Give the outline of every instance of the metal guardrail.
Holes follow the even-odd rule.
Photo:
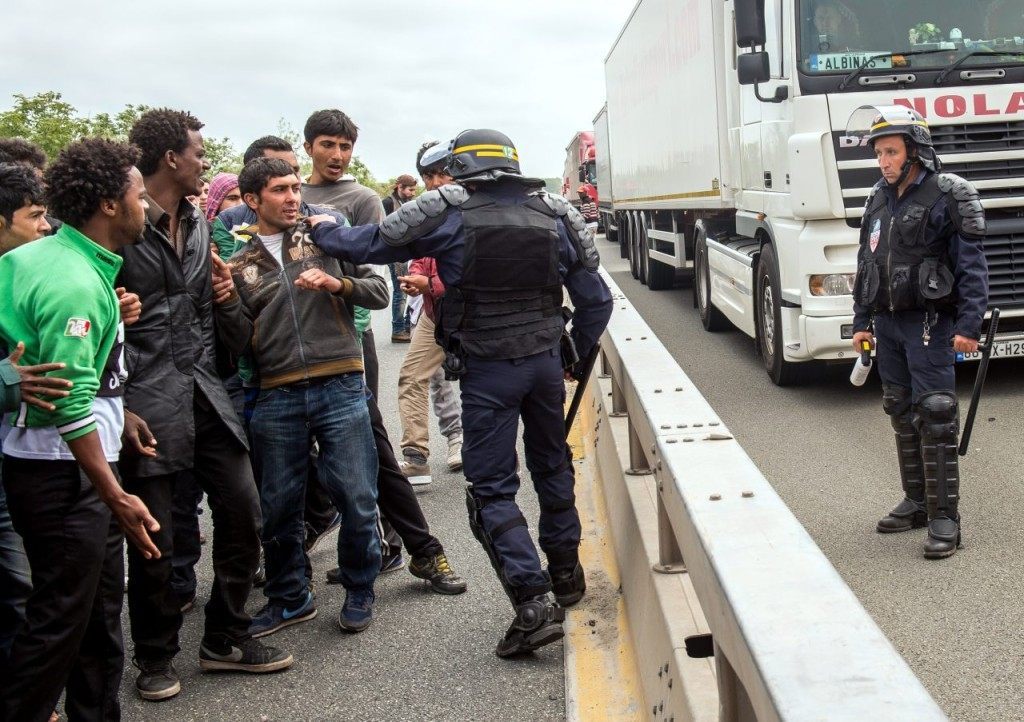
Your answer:
[[[740,445],[606,272],[601,270],[616,299],[613,316],[602,341],[601,374],[612,377],[612,405],[609,416],[628,416],[629,458],[627,474],[654,474],[657,484],[659,572],[687,572],[711,631],[719,699],[719,720],[945,720],[946,716]]]

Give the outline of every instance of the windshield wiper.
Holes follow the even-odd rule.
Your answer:
[[[936,78],[934,84],[939,85],[954,71],[958,68],[967,60],[972,57],[993,56],[1011,56],[1024,57],[1024,51],[989,51],[975,50],[967,53],[941,72]]]
[[[867,68],[870,62],[876,59],[899,56],[909,56],[929,54],[951,51],[947,49],[931,48],[933,49],[902,52],[888,52],[875,55],[869,57],[858,67],[844,78],[837,88],[843,90]]]

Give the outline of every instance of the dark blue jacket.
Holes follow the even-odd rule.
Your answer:
[[[954,225],[948,207],[951,200],[949,194],[944,194],[934,203],[929,212],[927,233],[930,238],[946,237],[948,241],[948,253],[954,277],[957,300],[957,311],[953,330],[953,334],[980,340],[982,323],[988,304],[988,269],[981,242],[975,239],[964,237]],[[896,191],[883,181],[876,192],[885,193],[889,211],[894,214],[912,197],[917,187],[933,173],[925,168],[912,185],[900,198],[896,198]],[[854,331],[867,330],[870,324],[871,310],[854,301]],[[899,313],[920,313],[914,311],[898,312]]]
[[[327,254],[358,264],[372,263],[377,264],[405,261],[424,256],[436,259],[440,276],[446,287],[458,286],[461,280],[465,239],[460,208],[451,207],[442,225],[404,246],[391,246],[381,238],[378,225],[366,225],[347,228],[331,223],[320,223],[313,229],[313,239]],[[585,358],[600,337],[611,315],[612,301],[610,291],[598,273],[588,271],[582,264],[563,222],[559,224],[559,274],[574,307],[571,333],[581,359]],[[488,186],[487,192],[501,203],[523,205],[530,198],[519,184],[496,183]]]

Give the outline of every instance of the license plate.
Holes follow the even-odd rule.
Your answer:
[[[850,71],[865,65],[870,69],[887,69],[892,68],[892,61],[891,56],[875,57],[881,53],[835,53],[833,54],[811,54],[810,59],[810,70],[819,72],[840,71]]]
[[[1015,340],[999,341],[994,343],[991,358],[1021,357],[1024,356],[1024,339]],[[980,351],[971,353],[956,353],[956,362],[979,361],[982,355]]]

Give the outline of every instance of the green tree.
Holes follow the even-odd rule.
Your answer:
[[[129,104],[121,111],[113,115],[106,113],[100,113],[89,119],[89,134],[121,141],[127,141],[131,128],[141,115],[148,110],[150,106]]]
[[[89,133],[90,127],[88,119],[79,117],[76,108],[63,100],[60,92],[48,91],[29,97],[22,94],[14,94],[14,105],[11,109],[0,112],[0,137],[21,137],[38,144],[51,159],[63,148],[74,140]]]

